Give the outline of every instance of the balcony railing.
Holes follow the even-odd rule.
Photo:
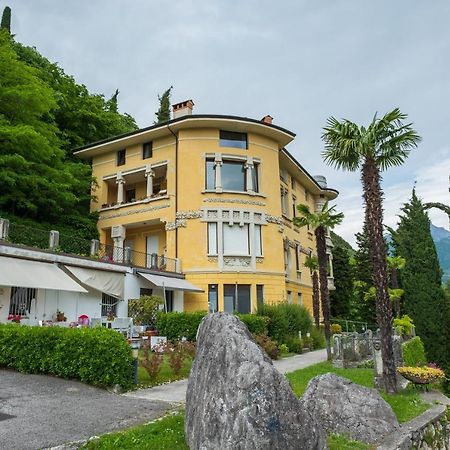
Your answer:
[[[123,248],[110,245],[100,244],[97,239],[88,240],[76,237],[56,231],[50,231],[13,223],[0,218],[0,242],[7,242],[45,250],[87,257],[101,261],[115,263],[124,264],[159,271],[181,273],[181,265],[179,259],[169,258],[163,255],[151,254],[135,251],[128,247]]]

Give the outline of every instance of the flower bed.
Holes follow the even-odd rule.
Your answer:
[[[443,370],[437,367],[423,366],[425,367],[400,367],[397,369],[398,373],[408,380],[416,384],[428,384],[434,382],[439,381],[445,378],[445,374]]]

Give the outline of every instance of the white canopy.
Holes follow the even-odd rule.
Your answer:
[[[204,292],[203,290],[197,287],[184,279],[177,278],[157,275],[141,272],[136,272],[141,276],[155,286],[167,289],[196,292]]]
[[[38,261],[9,257],[0,256],[0,285],[57,290],[79,292],[87,293],[87,291],[64,272],[56,264]]]
[[[117,298],[123,298],[124,275],[121,273],[84,268],[68,266],[66,264],[65,268],[69,271],[83,284],[94,289]]]

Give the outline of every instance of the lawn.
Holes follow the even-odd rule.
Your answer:
[[[81,449],[83,450],[107,450],[111,449],[138,450],[190,450],[185,442],[184,429],[184,412],[180,411],[174,415],[169,415],[159,420],[123,431],[104,435],[98,439],[91,441]],[[331,435],[328,440],[329,450],[369,450],[373,448],[372,446],[349,440],[344,437],[336,435]]]
[[[174,381],[181,379],[188,378],[192,364],[192,357],[187,357],[179,374],[175,375],[170,367],[169,363],[169,359],[167,355],[165,355],[160,371],[156,379],[152,380],[149,376],[147,372],[144,367],[140,366],[138,368],[138,388],[150,387]],[[141,353],[140,356],[141,359]]]
[[[316,376],[331,372],[343,377],[347,378],[356,383],[366,387],[373,388],[373,369],[344,369],[334,368],[331,363],[325,362],[295,371],[286,375],[292,387],[295,394],[300,397],[305,391],[308,383],[310,379]],[[400,423],[406,422],[419,415],[428,409],[430,405],[422,401],[418,391],[413,387],[394,395],[382,393],[382,397],[390,404]]]

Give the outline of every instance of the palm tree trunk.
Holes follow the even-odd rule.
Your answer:
[[[312,280],[313,296],[312,301],[313,299],[313,314],[315,322],[316,327],[319,328],[320,324],[320,305],[319,280],[317,270],[314,270],[312,274]]]
[[[322,310],[324,322],[324,328],[327,351],[327,359],[331,362],[331,354],[330,341],[331,337],[330,322],[330,309],[328,283],[327,265],[326,242],[326,234],[324,226],[320,226],[315,229],[316,245],[317,249],[319,270],[320,288]]]
[[[385,391],[392,394],[397,391],[396,374],[393,347],[392,314],[392,308],[388,291],[388,273],[386,257],[387,257],[386,245],[383,236],[383,221],[382,198],[380,183],[380,172],[373,157],[366,156],[363,164],[361,177],[362,181],[364,194],[366,222],[368,231],[369,247],[369,252],[373,266],[372,278],[376,291],[376,301],[377,319],[380,330],[381,350],[383,365],[383,378]]]

